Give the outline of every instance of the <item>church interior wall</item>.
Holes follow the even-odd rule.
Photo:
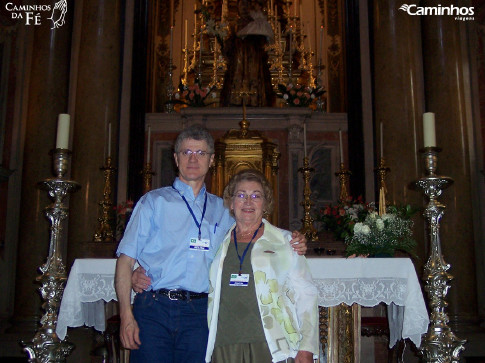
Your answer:
[[[0,309],[1,327],[8,326],[16,304],[29,304],[33,301],[15,302],[16,271],[20,229],[25,228],[20,216],[21,196],[25,196],[25,188],[34,188],[37,182],[51,176],[48,172],[36,175],[22,187],[22,173],[24,150],[28,151],[31,145],[24,145],[26,132],[29,87],[40,86],[30,84],[31,68],[36,59],[32,58],[34,30],[17,24],[11,32],[6,32],[3,23],[0,32],[0,43],[7,39],[12,42],[8,62],[4,64],[1,81],[6,105],[2,110],[3,120],[0,147],[2,179],[5,172],[7,181],[0,179],[0,237],[0,273],[3,277],[0,288],[4,292],[0,297]],[[145,125],[152,124],[152,156],[154,165],[162,163],[162,151],[168,149],[189,115],[179,124],[174,121],[180,115],[168,115],[170,127],[152,120],[164,109],[165,79],[159,73],[163,66],[156,57],[160,54],[167,54],[168,35],[167,28],[153,29],[152,50],[150,62],[148,106],[142,110],[130,110],[131,67],[130,40],[133,25],[131,17],[135,0],[128,0],[123,4],[127,6],[125,39],[123,60],[120,114],[115,121],[121,120],[119,134],[117,189],[115,205],[126,200],[130,173],[139,178],[139,170],[129,169],[129,121],[131,112],[146,112]],[[325,41],[334,42],[334,61],[325,71],[335,70],[335,78],[325,72],[325,81],[329,94],[328,113],[320,120],[313,115],[309,118],[308,149],[310,158],[321,150],[330,158],[331,176],[331,200],[336,201],[338,194],[338,183],[333,173],[339,166],[338,143],[338,131],[340,127],[344,132],[345,151],[349,149],[346,136],[347,129],[345,87],[344,37],[340,37],[343,27],[342,22],[334,22],[332,16],[343,11],[342,2],[304,1],[304,13],[310,13],[315,17],[306,19],[304,24],[315,31],[309,33],[311,44],[318,43],[318,21],[317,14],[326,16],[326,24],[334,33],[326,34]],[[484,31],[483,16],[477,16],[475,22],[468,24],[468,32],[476,34],[476,44],[468,43],[471,48],[468,57],[476,57],[476,70],[472,67],[469,76],[477,90],[468,96],[474,108],[468,122],[471,148],[475,148],[475,154],[468,165],[472,170],[473,180],[467,180],[474,187],[471,205],[462,205],[455,192],[445,191],[447,204],[453,204],[453,209],[470,208],[476,225],[468,224],[459,228],[475,228],[473,252],[477,263],[477,284],[476,288],[479,314],[482,324],[485,318],[484,273],[483,262],[485,258],[485,214],[483,210],[485,190],[484,162],[485,146],[483,142],[485,135],[485,90]],[[279,161],[280,227],[295,227],[301,215],[291,214],[286,205],[297,205],[299,200],[294,201],[291,196],[293,191],[301,192],[301,173],[290,173],[293,151],[296,158],[295,164],[301,163],[303,153],[302,140],[298,136],[294,144],[289,143],[290,123],[278,127],[279,115],[276,121],[254,122],[250,127],[262,131],[272,141],[279,145],[282,156]],[[374,194],[374,150],[378,142],[374,138],[378,139],[371,109],[372,79],[362,86],[363,101],[368,103],[364,113],[364,129],[367,134],[365,164],[366,196],[369,200]],[[42,216],[42,210],[49,203],[45,195],[28,201],[39,216],[38,220],[42,233],[37,243],[39,250],[47,252],[48,238],[48,223]],[[207,124],[215,138],[223,137],[228,128],[236,128],[241,116],[239,112],[227,121],[201,118],[197,120]],[[82,102],[76,106],[81,96],[75,92],[75,73],[70,82],[69,110],[78,126],[83,121],[75,118],[81,114]],[[193,17],[193,1],[173,0],[177,7],[176,24],[182,28],[186,18]],[[75,50],[79,45],[82,28],[80,19],[76,19],[77,43],[73,41],[71,59],[65,59],[65,64],[76,68],[77,56]],[[93,256],[112,255],[113,246],[103,249],[90,242],[86,252]],[[174,62],[177,66],[173,76],[175,86],[184,66],[180,46],[176,52]],[[96,169],[99,174],[82,187],[102,190],[103,179],[100,171]],[[161,18],[169,15],[164,7],[169,1],[150,2]],[[453,214],[447,213],[443,221],[444,231],[455,222]],[[178,28],[175,34],[175,44],[182,45],[184,40],[184,30]],[[68,1],[69,8],[82,13],[83,2]],[[55,130],[56,114],[52,113],[50,118],[43,120],[50,129]],[[402,191],[404,187],[400,181],[393,180],[389,188]],[[372,62],[369,48],[362,47],[362,58]],[[54,135],[54,130],[45,139],[46,148],[53,146]],[[85,212],[97,217],[96,207],[84,205]],[[399,135],[393,135],[388,142],[399,146],[400,141]],[[36,292],[32,297],[40,314],[40,298]],[[153,187],[162,182],[160,173],[154,176]],[[39,92],[39,96],[46,102],[52,101],[51,96]],[[32,274],[37,274],[38,263],[34,262],[30,265]],[[456,283],[467,284],[461,277],[451,283],[453,291]],[[467,302],[465,296],[452,302],[459,305]],[[425,230],[421,223],[420,239],[424,240]],[[452,272],[460,273],[460,268],[454,262]],[[362,77],[373,77],[363,67]],[[399,161],[393,160],[392,170],[399,168]],[[472,1],[482,15],[484,11],[476,1]],[[317,8],[320,3],[330,4],[323,10]],[[345,164],[353,155],[345,154]],[[96,126],[100,129],[105,127],[98,122]],[[455,243],[453,248],[460,249],[459,243]],[[29,331],[25,337],[31,337],[33,331]],[[310,5],[314,7],[310,12],[306,7]],[[78,218],[74,212],[69,218]],[[291,183],[298,182],[295,190]],[[368,5],[367,1],[362,1],[363,7]],[[6,71],[8,75],[7,83],[4,77]],[[192,22],[188,22],[190,34]],[[422,130],[414,130],[417,136]],[[101,199],[101,194],[94,199]],[[95,152],[103,149],[104,145]]]

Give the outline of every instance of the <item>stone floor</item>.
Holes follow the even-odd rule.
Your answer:
[[[93,350],[93,348],[102,344],[102,335],[96,332],[91,328],[82,327],[78,328],[69,328],[68,333],[68,341],[75,343],[75,348],[71,354],[67,359],[67,363],[93,363],[102,362],[102,350]],[[19,341],[24,340],[30,341],[34,336],[30,332],[28,336],[17,333],[6,333],[0,330],[0,363],[6,363],[10,362],[14,363],[27,362],[27,354],[23,351]],[[386,337],[362,337],[361,348],[361,363],[388,363],[388,342]],[[485,363],[485,331],[481,331],[458,336],[460,338],[468,340],[465,349],[460,356],[463,363]],[[421,361],[413,344],[407,340],[402,354],[399,358],[395,353],[391,362],[394,363],[413,363]]]

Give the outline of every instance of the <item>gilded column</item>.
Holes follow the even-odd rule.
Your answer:
[[[445,261],[451,265],[449,272],[454,278],[447,296],[450,325],[457,334],[465,330],[477,321],[477,306],[475,260],[475,244],[473,232],[473,203],[471,195],[472,182],[470,170],[470,149],[475,146],[469,144],[468,130],[472,129],[470,98],[465,96],[471,91],[467,71],[470,62],[464,40],[465,24],[451,16],[443,15],[441,16],[423,16],[423,56],[426,104],[426,111],[436,112],[436,144],[443,149],[440,155],[439,175],[448,175],[454,179],[454,184],[440,197],[446,207],[445,215],[441,223],[441,241]],[[450,1],[441,1],[441,7],[456,5]],[[431,1],[425,1],[424,6],[437,6]],[[467,5],[466,1],[459,4]]]
[[[45,192],[36,187],[38,182],[52,175],[52,158],[49,154],[50,150],[55,148],[58,113],[67,113],[68,99],[68,87],[72,24],[72,10],[73,5],[69,3],[64,25],[51,30],[52,22],[43,17],[41,25],[28,25],[26,31],[34,33],[33,38],[30,73],[28,81],[28,93],[22,175],[17,268],[15,284],[15,304],[12,331],[25,332],[30,339],[37,326],[41,312],[41,299],[38,290],[40,286],[34,282],[39,273],[37,268],[44,263],[49,245],[49,223],[42,212],[45,207],[51,203]]]
[[[374,106],[375,168],[380,157],[384,157],[390,170],[386,180],[388,190],[387,199],[388,203],[405,203],[420,207],[423,202],[419,194],[409,190],[408,184],[419,177],[422,164],[419,158],[419,151],[420,143],[416,133],[421,131],[424,95],[423,89],[419,16],[411,16],[399,9],[403,2],[392,0],[378,0],[373,2],[372,16],[373,20],[373,27],[371,45],[373,51],[374,95]],[[421,265],[427,252],[423,235],[424,221],[417,215],[415,227],[415,236],[418,241],[417,253],[420,257]],[[383,133],[383,155],[380,155],[380,126],[381,122]],[[418,273],[422,270],[422,266],[417,266]]]
[[[77,11],[78,21],[74,30],[74,38],[80,41],[75,46],[78,51],[75,58],[76,74],[73,153],[72,158],[72,178],[82,184],[82,189],[71,198],[69,228],[69,240],[67,260],[70,267],[74,259],[84,257],[113,257],[117,242],[92,242],[101,213],[99,202],[103,201],[104,174],[101,169],[108,155],[108,140],[111,139],[111,157],[115,166],[117,162],[117,155],[119,115],[120,76],[121,12],[120,0],[109,1],[85,0]],[[111,138],[107,135],[111,123]]]

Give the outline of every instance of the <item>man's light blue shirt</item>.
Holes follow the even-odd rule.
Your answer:
[[[197,292],[208,292],[209,282],[208,278],[210,265],[222,241],[225,234],[234,222],[228,211],[224,206],[221,198],[206,192],[205,184],[195,198],[192,188],[177,177],[172,187],[165,187],[148,192],[138,202],[135,207],[122,239],[117,250],[117,257],[122,253],[137,260],[146,271],[152,282],[150,289],[181,289]],[[199,230],[182,196],[186,199],[196,218],[200,224],[206,195],[207,199],[206,211],[201,227],[201,238],[210,240],[209,250],[190,249],[190,238],[198,238]]]

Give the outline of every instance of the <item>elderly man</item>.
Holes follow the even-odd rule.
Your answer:
[[[119,301],[121,322],[120,335],[123,346],[131,350],[130,362],[204,362],[208,334],[207,315],[207,302],[209,268],[226,232],[234,221],[223,205],[222,199],[207,192],[204,182],[205,177],[214,158],[214,141],[208,130],[197,124],[182,131],[176,139],[174,156],[179,174],[172,186],[153,190],[142,197],[136,205],[122,240],[118,248],[115,285]],[[150,285],[143,291],[137,294],[131,309],[132,272],[136,260],[145,269]],[[295,235],[293,240],[299,253],[306,252],[306,241],[302,235]]]

